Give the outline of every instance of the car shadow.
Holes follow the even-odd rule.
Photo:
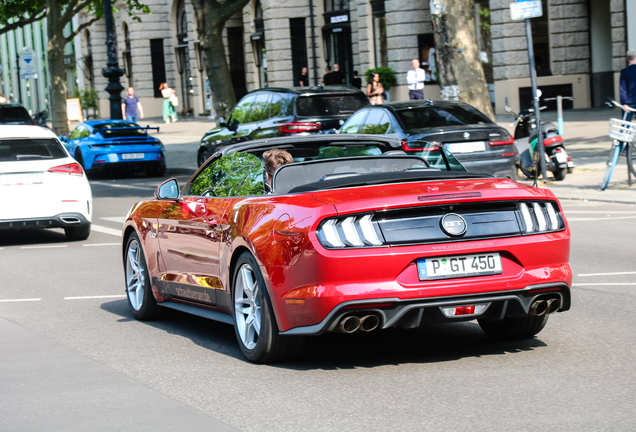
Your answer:
[[[32,229],[2,230],[0,238],[0,247],[19,246],[42,245],[60,243],[72,243],[67,238],[62,229],[37,229]]]
[[[455,361],[465,358],[515,354],[547,346],[544,342],[536,338],[512,341],[497,341],[485,335],[474,321],[440,325],[426,324],[414,330],[389,329],[367,333],[345,334],[331,333],[316,337],[306,337],[302,353],[294,360],[267,366],[300,371],[321,369],[326,370],[367,368],[408,363],[419,363],[423,364]],[[219,353],[247,362],[238,345],[232,326],[168,309],[164,318],[154,321],[147,321],[146,324],[169,333],[187,338],[201,347]],[[102,303],[101,308],[106,311],[121,316],[120,322],[134,321],[126,300]]]

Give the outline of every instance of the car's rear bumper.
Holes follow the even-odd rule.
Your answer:
[[[94,173],[106,171],[114,171],[118,170],[127,171],[146,171],[155,169],[159,169],[165,166],[165,162],[162,160],[138,160],[140,161],[117,162],[112,162],[94,163],[91,168],[86,170],[89,173]]]
[[[501,157],[500,159],[482,160],[472,160],[469,158],[462,158],[460,154],[455,156],[469,172],[488,174],[497,177],[507,177],[513,180],[517,180],[517,162],[518,158],[516,154],[514,156],[506,157]]]
[[[82,214],[73,212],[74,213],[62,213],[51,217],[31,218],[4,220],[0,220],[0,230],[32,229],[39,228],[65,228],[90,225],[91,222]]]
[[[381,298],[369,300],[348,301],[340,304],[329,313],[320,323],[308,326],[296,327],[280,333],[284,335],[318,335],[325,332],[337,331],[339,325],[343,319],[349,316],[355,316],[359,318],[370,315],[374,315],[379,318],[378,328],[383,329],[397,327],[405,329],[418,327],[424,322],[452,322],[476,319],[494,320],[501,319],[507,316],[526,316],[530,314],[531,305],[537,300],[558,299],[560,312],[569,310],[571,303],[570,287],[566,284],[562,283],[549,283],[529,286],[522,290],[499,292],[491,292],[474,295],[463,295],[406,300],[395,298]],[[473,306],[475,305],[486,305],[486,309],[482,313],[470,315],[459,315],[455,317],[448,317],[443,314],[441,308],[448,307]]]

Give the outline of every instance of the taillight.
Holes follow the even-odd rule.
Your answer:
[[[279,125],[279,133],[284,134],[294,134],[306,132],[316,132],[321,130],[321,126],[317,123],[299,122],[294,122],[290,123]]]
[[[71,163],[69,164],[63,165],[50,168],[48,171],[54,173],[74,175],[79,176],[83,176],[84,173],[82,167],[77,163]]]
[[[439,150],[439,146],[435,145],[431,145],[424,147],[411,147],[408,145],[408,141],[406,139],[402,139],[401,142],[403,151],[435,151]],[[422,142],[422,144],[426,145],[429,143],[425,142]]]
[[[544,139],[544,146],[548,146],[558,142],[563,142],[563,140],[561,136],[560,135],[556,135],[549,138]]]
[[[514,138],[511,136],[509,136],[509,140],[503,141],[493,141],[488,143],[492,146],[501,145],[510,145],[514,144]]]

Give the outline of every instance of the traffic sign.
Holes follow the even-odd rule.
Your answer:
[[[19,50],[19,63],[21,78],[24,79],[32,79],[37,78],[37,58],[35,53],[33,49],[29,47],[24,47]]]
[[[512,3],[510,5],[510,12],[512,20],[521,20],[539,17],[543,15],[542,5],[541,0],[521,0],[520,2]]]

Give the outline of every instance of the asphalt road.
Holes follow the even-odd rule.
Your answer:
[[[488,339],[474,322],[424,328],[416,331],[389,331],[351,335],[330,335],[309,339],[301,357],[294,362],[267,366],[250,364],[243,359],[230,326],[175,312],[158,322],[137,322],[131,317],[125,297],[118,232],[131,203],[151,196],[159,179],[125,177],[93,179],[94,229],[88,241],[67,242],[61,230],[0,233],[0,431],[150,431],[197,430],[286,431],[348,431],[531,430],[535,431],[632,430],[636,403],[636,316],[634,310],[636,279],[636,205],[563,201],[573,234],[571,263],[575,274],[573,305],[570,312],[553,315],[545,329],[533,340],[502,343]],[[178,172],[180,180],[187,178],[186,172]]]

